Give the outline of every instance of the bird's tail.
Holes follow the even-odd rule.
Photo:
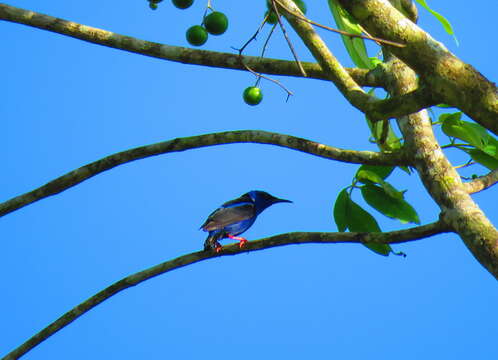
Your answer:
[[[219,247],[221,247],[221,246],[218,241],[224,237],[224,233],[222,232],[210,232],[204,243],[204,251],[207,251],[214,250]]]

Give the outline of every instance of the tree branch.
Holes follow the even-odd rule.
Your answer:
[[[418,112],[424,109],[438,104],[443,102],[434,99],[433,95],[426,87],[422,86],[411,92],[401,95],[391,97],[383,100],[379,100],[365,107],[368,110],[366,114],[372,122],[374,122],[387,119],[396,118]]]
[[[367,151],[360,151],[346,150],[322,144],[305,139],[287,135],[257,130],[239,130],[180,138],[139,147],[119,152],[83,166],[47,183],[39,188],[11,199],[0,204],[0,217],[39,200],[61,192],[86,180],[100,173],[126,163],[140,159],[167,153],[176,152],[216,145],[239,143],[254,143],[274,145],[303,152],[325,158],[343,162],[376,165],[409,165],[402,153],[382,153]]]
[[[311,24],[295,16],[294,13],[299,13],[300,11],[295,3],[290,0],[278,0],[283,5],[280,8],[283,14],[327,75],[347,100],[355,107],[366,113],[365,105],[376,101],[375,97],[368,94],[359,86],[335,57],[322,39],[317,33]]]
[[[428,106],[434,105],[438,103],[429,88],[421,88],[400,96],[385,100],[379,100],[375,96],[367,94],[351,76],[335,57],[324,42],[316,32],[311,24],[303,19],[298,10],[297,6],[292,0],[278,0],[284,15],[318,62],[328,75],[331,80],[347,100],[355,107],[364,113],[374,121],[393,118],[410,114],[418,111]]]
[[[444,224],[440,221],[433,223],[408,229],[383,233],[346,233],[300,232],[283,234],[248,242],[244,248],[240,249],[238,243],[224,246],[221,253],[200,251],[182,256],[162,263],[124,278],[111,285],[70,310],[3,358],[3,360],[10,360],[17,359],[61,329],[68,325],[82,315],[116,294],[128,288],[139,284],[154,277],[179,268],[212,258],[234,255],[281,246],[296,244],[319,243],[369,243],[394,244],[417,240],[443,233],[448,231]]]
[[[246,71],[237,54],[208,51],[168,45],[147,41],[84,25],[66,20],[0,3],[0,19],[33,27],[65,35],[92,43],[139,54],[180,63],[230,69]],[[290,61],[250,56],[242,56],[243,62],[256,72],[275,75],[302,77],[298,67],[294,61]],[[379,72],[362,69],[352,68],[346,70],[355,81],[363,86],[377,87],[382,86],[382,80]],[[301,63],[309,78],[328,80],[327,76],[323,71],[319,64],[306,62]]]
[[[285,8],[289,12],[293,15],[301,20],[309,23],[310,24],[323,29],[336,33],[352,38],[357,38],[374,41],[380,44],[386,44],[399,47],[403,47],[406,45],[379,38],[372,37],[368,35],[358,34],[352,33],[338,29],[334,28],[321,24],[309,19],[302,15],[302,11],[298,12],[293,11],[286,7],[285,4],[280,3],[280,0],[274,0],[278,5]],[[276,13],[278,9],[274,7]]]
[[[498,231],[493,225],[467,192],[461,181],[461,177],[446,157],[435,137],[432,124],[426,110],[398,118],[398,125],[404,137],[404,147],[410,156],[421,179],[428,192],[441,209],[443,221],[458,234],[475,257],[494,277],[498,280]],[[402,95],[414,90],[418,84],[418,78],[415,72],[399,59],[393,56],[386,66],[390,67],[391,76],[386,79],[387,88],[390,94],[394,96]]]
[[[494,185],[498,182],[498,168],[485,175],[477,178],[469,182],[463,184],[466,191],[470,194],[476,193],[486,189]]]
[[[448,51],[444,45],[436,40],[399,12],[386,0],[339,0],[339,2],[370,34],[397,42],[406,44],[404,48],[386,46],[390,51],[413,69],[427,85],[434,94],[447,104],[457,107],[474,120],[498,136],[498,91],[495,84],[488,80],[470,65],[465,63]]]

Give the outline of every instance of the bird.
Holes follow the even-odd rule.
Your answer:
[[[209,233],[204,245],[204,250],[207,251],[213,250],[218,253],[222,251],[222,247],[218,241],[227,238],[239,241],[239,247],[241,248],[247,243],[247,239],[238,236],[250,228],[253,224],[259,214],[269,207],[277,203],[292,203],[292,201],[275,197],[264,191],[252,190],[235,199],[226,202],[210,214],[200,229]]]

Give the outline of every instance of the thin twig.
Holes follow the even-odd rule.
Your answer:
[[[470,148],[474,148],[474,146],[469,144],[463,143],[449,143],[451,144],[442,145],[441,147],[442,149],[451,148],[455,148],[459,149],[467,147]]]
[[[454,169],[459,169],[474,165],[475,164],[476,164],[472,159],[467,162],[467,163],[455,166],[454,165]]]
[[[274,31],[276,28],[277,24],[274,24],[271,28],[269,33],[266,39],[261,52],[260,58],[263,58],[270,40],[272,35],[273,35]],[[287,92],[287,101],[292,94],[293,96],[292,92],[288,91]],[[258,86],[260,80],[263,76],[258,77],[255,87],[256,86]],[[266,22],[269,16],[269,14],[267,14],[265,18],[264,22]]]
[[[255,33],[251,37],[240,49],[232,48],[238,51],[238,55],[239,61],[244,68],[255,76],[257,77],[256,86],[257,86],[261,78],[268,80],[280,86],[283,90],[287,92],[287,99],[294,94],[284,86],[280,81],[273,79],[258,72],[254,70],[248,65],[244,62],[244,58],[242,54],[244,50],[249,44],[250,42],[254,41],[264,25],[265,25],[268,15],[267,15]],[[271,32],[270,35],[271,37]]]
[[[246,42],[240,49],[237,49],[233,48],[236,50],[241,54],[244,50],[252,41],[256,40],[257,36],[261,30],[264,26],[267,20],[268,16],[268,14],[263,20],[256,31]]]
[[[382,131],[381,136],[379,140],[379,144],[383,145],[386,141],[388,136],[389,130],[389,119],[384,119],[382,125]]]
[[[242,62],[242,64],[245,68],[248,71],[257,77],[258,77],[258,80],[257,80],[259,83],[259,78],[263,78],[272,82],[279,86],[285,91],[286,91],[288,97],[293,95],[293,93],[288,89],[279,81],[271,78],[255,71],[250,68],[249,66]]]
[[[324,29],[333,32],[350,37],[355,38],[360,38],[374,41],[378,43],[382,43],[393,46],[402,48],[406,46],[406,45],[388,40],[383,39],[375,37],[368,35],[355,34],[351,33],[341,30],[337,29],[318,23],[303,16],[293,11],[287,7],[278,0],[271,0],[275,1],[283,8],[288,12],[300,20],[307,22],[313,25]]]
[[[304,69],[299,59],[291,41],[287,34],[287,32],[285,27],[283,23],[279,12],[275,2],[277,0],[271,0],[273,9],[275,11],[279,25],[291,51],[296,62],[301,72],[304,77],[307,77],[306,71]]]
[[[463,184],[466,191],[471,194],[479,192],[488,188],[494,185],[498,182],[498,169],[495,169],[486,175],[476,178],[469,182]]]
[[[263,58],[268,46],[269,41],[276,28],[277,24],[274,24],[271,29],[267,37],[263,46],[262,51],[260,57]],[[268,17],[268,14],[267,16],[265,19],[269,18]]]

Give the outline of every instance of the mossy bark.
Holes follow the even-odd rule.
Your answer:
[[[474,120],[494,133],[498,135],[498,92],[495,84],[491,82],[470,65],[463,62],[454,55],[441,43],[437,41],[384,0],[339,0],[340,4],[372,35],[405,44],[403,48],[388,46],[389,50],[417,73],[421,80],[428,88],[431,93],[442,102],[457,107]]]

